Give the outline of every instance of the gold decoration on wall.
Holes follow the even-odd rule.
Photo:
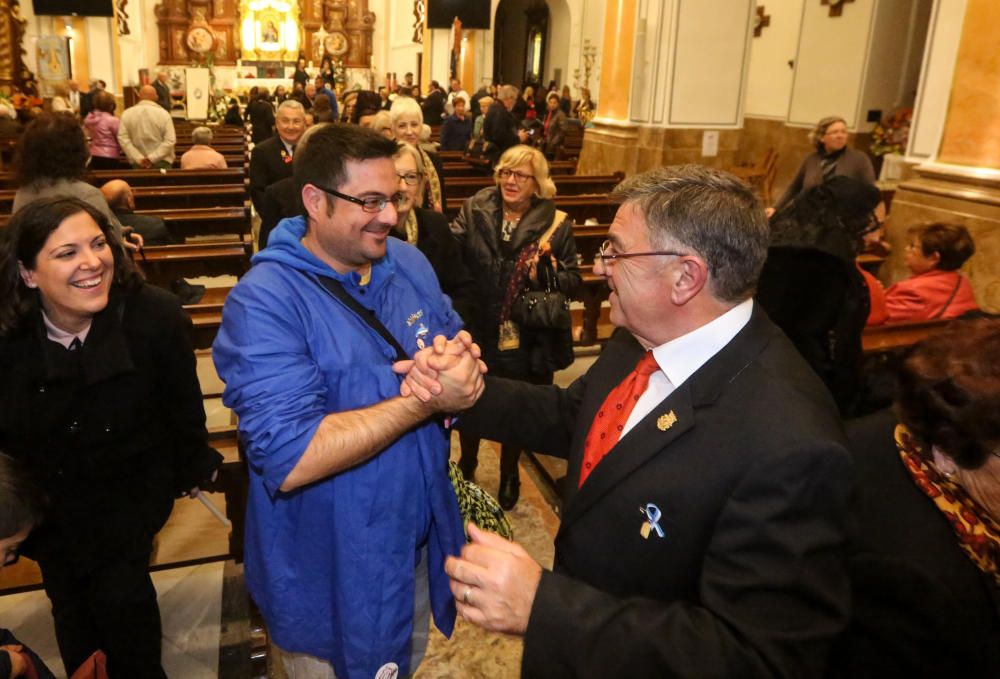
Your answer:
[[[299,4],[297,0],[241,0],[239,12],[240,20],[241,58],[245,60],[272,61],[295,61],[298,57],[300,42]]]
[[[38,89],[35,77],[25,64],[24,36],[26,32],[26,21],[20,17],[20,7],[19,0],[0,0],[0,93],[11,94],[16,89],[26,92],[34,92]]]
[[[239,38],[236,5],[237,0],[164,0],[154,8],[159,32],[159,64],[189,65],[194,61],[204,57],[204,53],[191,52],[191,43],[200,48],[208,46],[217,65],[235,65],[238,55]],[[202,32],[196,31],[190,44],[187,38],[191,27],[202,26]],[[211,36],[206,35],[205,31],[210,32]]]
[[[415,21],[413,26],[414,30],[412,42],[419,44],[423,44],[424,29],[426,14],[426,0],[414,0],[414,8],[413,12]]]
[[[372,38],[374,30],[375,14],[369,11],[367,0],[313,0],[313,2],[303,2],[301,21],[303,34],[302,51],[307,60],[318,66],[325,53],[330,53],[330,48],[335,47],[338,51],[346,45],[346,49],[339,57],[346,68],[371,68]]]

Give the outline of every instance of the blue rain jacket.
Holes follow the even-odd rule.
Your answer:
[[[388,661],[399,665],[401,676],[408,673],[416,559],[421,545],[427,545],[431,606],[437,628],[450,637],[456,612],[442,564],[447,555],[457,555],[465,540],[457,501],[447,474],[449,439],[441,425],[431,421],[413,430],[363,464],[287,494],[278,490],[327,414],[366,407],[398,395],[401,378],[390,370],[396,353],[386,341],[317,282],[317,273],[337,279],[354,298],[374,313],[410,355],[418,351],[418,338],[429,342],[437,333],[452,337],[462,327],[425,257],[414,247],[390,237],[385,258],[373,264],[370,283],[362,288],[357,274],[339,275],[299,244],[307,225],[302,217],[282,221],[270,237],[269,247],[253,257],[253,267],[228,295],[213,352],[218,373],[226,384],[222,401],[237,412],[250,466],[245,552],[245,572],[248,589],[261,610],[276,645],[289,652],[303,652],[331,661],[339,678],[371,677]]]

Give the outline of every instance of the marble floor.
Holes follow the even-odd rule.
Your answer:
[[[234,652],[246,656],[251,634],[239,566],[223,560],[228,548],[226,531],[197,501],[179,500],[173,515],[159,537],[153,568],[167,568],[153,572],[163,623],[163,664],[169,677],[185,679],[248,679],[254,676],[245,657],[233,659]],[[434,630],[425,660],[415,676],[419,679],[434,679],[450,677],[482,677],[502,679],[518,677],[522,646],[520,638],[488,633],[460,620],[450,641]],[[517,540],[544,566],[552,565],[552,540],[558,528],[558,516],[550,481],[566,473],[563,462],[537,455],[535,459],[521,458],[521,500],[509,514]],[[37,589],[0,596],[0,626],[11,629],[19,639],[36,651],[58,676],[65,676],[55,643],[48,601],[43,592]],[[499,482],[497,446],[484,440],[475,481],[495,495]],[[16,568],[0,570],[0,590],[38,586],[38,573],[31,562],[23,558]],[[583,355],[567,371],[557,374],[557,383],[567,384],[589,366],[594,359]],[[198,362],[204,393],[212,393],[216,380],[206,354]],[[221,405],[206,401],[211,426],[229,423],[229,414]],[[181,567],[169,567],[179,562],[215,558],[220,561]],[[224,510],[224,497],[213,493],[210,500]],[[457,436],[453,437],[452,457],[458,459]],[[233,608],[233,581],[237,598],[245,601]],[[282,673],[276,669],[267,675],[281,679]]]

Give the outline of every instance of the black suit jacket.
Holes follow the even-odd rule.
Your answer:
[[[856,470],[857,494],[852,508],[854,545],[849,563],[852,586],[853,612],[851,623],[832,651],[828,676],[856,679],[868,677],[952,677],[975,678],[1000,677],[1000,589],[992,578],[982,573],[959,547],[951,525],[929,497],[916,486],[898,454],[892,434],[898,420],[888,410],[848,424],[848,433]]]
[[[553,572],[544,572],[533,605],[525,639],[522,672],[523,677],[820,677],[829,645],[846,623],[849,594],[844,562],[846,508],[851,472],[837,413],[830,396],[781,332],[756,307],[746,327],[637,425],[612,450],[577,491],[585,436],[606,395],[634,368],[644,350],[629,333],[619,329],[592,368],[568,388],[542,387],[487,376],[486,392],[474,408],[462,415],[459,427],[524,448],[568,456],[569,464]],[[658,506],[664,537],[640,535],[647,502]]]
[[[255,146],[252,152],[249,167],[250,189],[251,199],[255,208],[259,214],[262,212],[264,191],[272,184],[293,174],[293,164],[285,146],[279,136],[275,135]]]
[[[157,103],[168,111],[171,111],[171,103],[170,90],[169,86],[157,79],[152,83],[157,94]]]
[[[298,190],[294,177],[289,176],[276,182],[265,189],[259,214],[261,221],[258,237],[258,250],[266,247],[270,233],[282,219],[306,214],[301,201],[301,194]]]
[[[275,112],[270,102],[261,99],[257,99],[249,103],[246,110],[247,116],[252,127],[251,138],[254,144],[258,144],[275,135],[273,130],[275,123]]]
[[[488,110],[483,125],[483,137],[489,144],[485,154],[494,166],[504,151],[520,142],[517,133],[517,121],[501,102],[495,101]]]

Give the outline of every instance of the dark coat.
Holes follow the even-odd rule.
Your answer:
[[[461,120],[455,115],[450,115],[443,122],[440,133],[440,151],[463,151],[467,146],[472,133],[472,126],[473,122],[471,117],[467,115]]]
[[[153,86],[157,94],[157,103],[169,112],[171,109],[171,99],[169,86],[158,79],[153,81]]]
[[[270,102],[262,99],[256,99],[247,106],[246,113],[252,128],[251,138],[254,144],[258,144],[274,135],[275,116],[275,112]]]
[[[254,206],[258,213],[262,212],[264,191],[272,184],[293,174],[293,167],[292,158],[288,153],[285,145],[279,136],[275,135],[256,145],[252,152],[249,167],[250,195]]]
[[[960,548],[951,525],[905,469],[892,436],[897,420],[888,410],[849,423],[847,429],[854,461],[857,492],[852,509],[854,544],[849,564],[852,584],[853,611],[852,622],[831,653],[829,676],[857,679],[881,677],[960,677],[972,679],[1000,677],[1000,589],[995,580],[981,572]]]
[[[481,346],[489,366],[499,374],[509,376],[526,376],[534,371],[530,347],[523,342],[521,349],[497,352],[499,320],[507,284],[513,274],[518,257],[523,248],[537,241],[551,225],[556,209],[554,201],[535,198],[515,229],[509,242],[501,241],[502,199],[496,186],[481,190],[466,201],[451,227],[458,240],[465,263],[475,278],[479,305],[477,317],[469,329]],[[580,285],[581,277],[577,264],[572,219],[567,217],[549,239],[558,269],[557,276],[560,290],[568,297],[572,297]]]
[[[413,207],[417,220],[417,247],[429,261],[437,277],[443,292],[451,298],[452,306],[468,328],[473,326],[478,304],[476,282],[463,259],[459,244],[450,230],[447,218],[441,213],[431,210]],[[395,229],[393,235],[405,241],[407,235]]]
[[[483,125],[483,136],[488,145],[484,155],[490,160],[491,164],[495,165],[504,151],[520,142],[517,134],[518,122],[500,101],[495,101],[488,110]]]
[[[427,95],[421,105],[424,123],[428,125],[435,126],[441,125],[445,107],[445,96],[440,90],[436,90]]]
[[[265,189],[259,212],[261,222],[258,237],[258,250],[266,247],[270,233],[282,219],[306,214],[301,201],[301,194],[292,175],[272,184]]]
[[[566,115],[561,109],[557,109],[550,122],[544,140],[544,151],[546,155],[552,157],[562,147],[565,137],[565,131]],[[543,125],[548,112],[541,118]]]
[[[844,558],[850,463],[835,406],[821,383],[763,311],[756,307],[749,322],[735,337],[624,436],[578,489],[585,440],[596,414],[610,391],[632,371],[645,350],[631,334],[619,329],[589,371],[566,389],[534,386],[488,376],[484,396],[459,419],[459,429],[514,446],[569,458],[553,571],[544,571],[534,600],[524,642],[522,677],[565,677],[821,677],[830,643],[847,622],[849,594]],[[657,505],[664,537],[640,535],[648,502]],[[672,412],[672,425],[663,421]]]
[[[169,245],[183,242],[183,239],[176,239],[170,232],[165,220],[160,216],[137,214],[130,210],[114,210],[115,215],[123,226],[131,227],[142,236],[145,246],[156,246]]]
[[[0,341],[0,448],[25,462],[51,500],[45,523],[33,531],[21,551],[32,559],[69,561],[82,577],[111,559],[138,558],[150,551],[152,538],[168,519],[176,496],[207,480],[220,463],[222,457],[208,446],[204,409],[190,336],[191,323],[172,294],[143,284],[133,291],[113,290],[108,307],[95,315],[84,345],[74,353],[47,339],[40,312],[16,332]]]

